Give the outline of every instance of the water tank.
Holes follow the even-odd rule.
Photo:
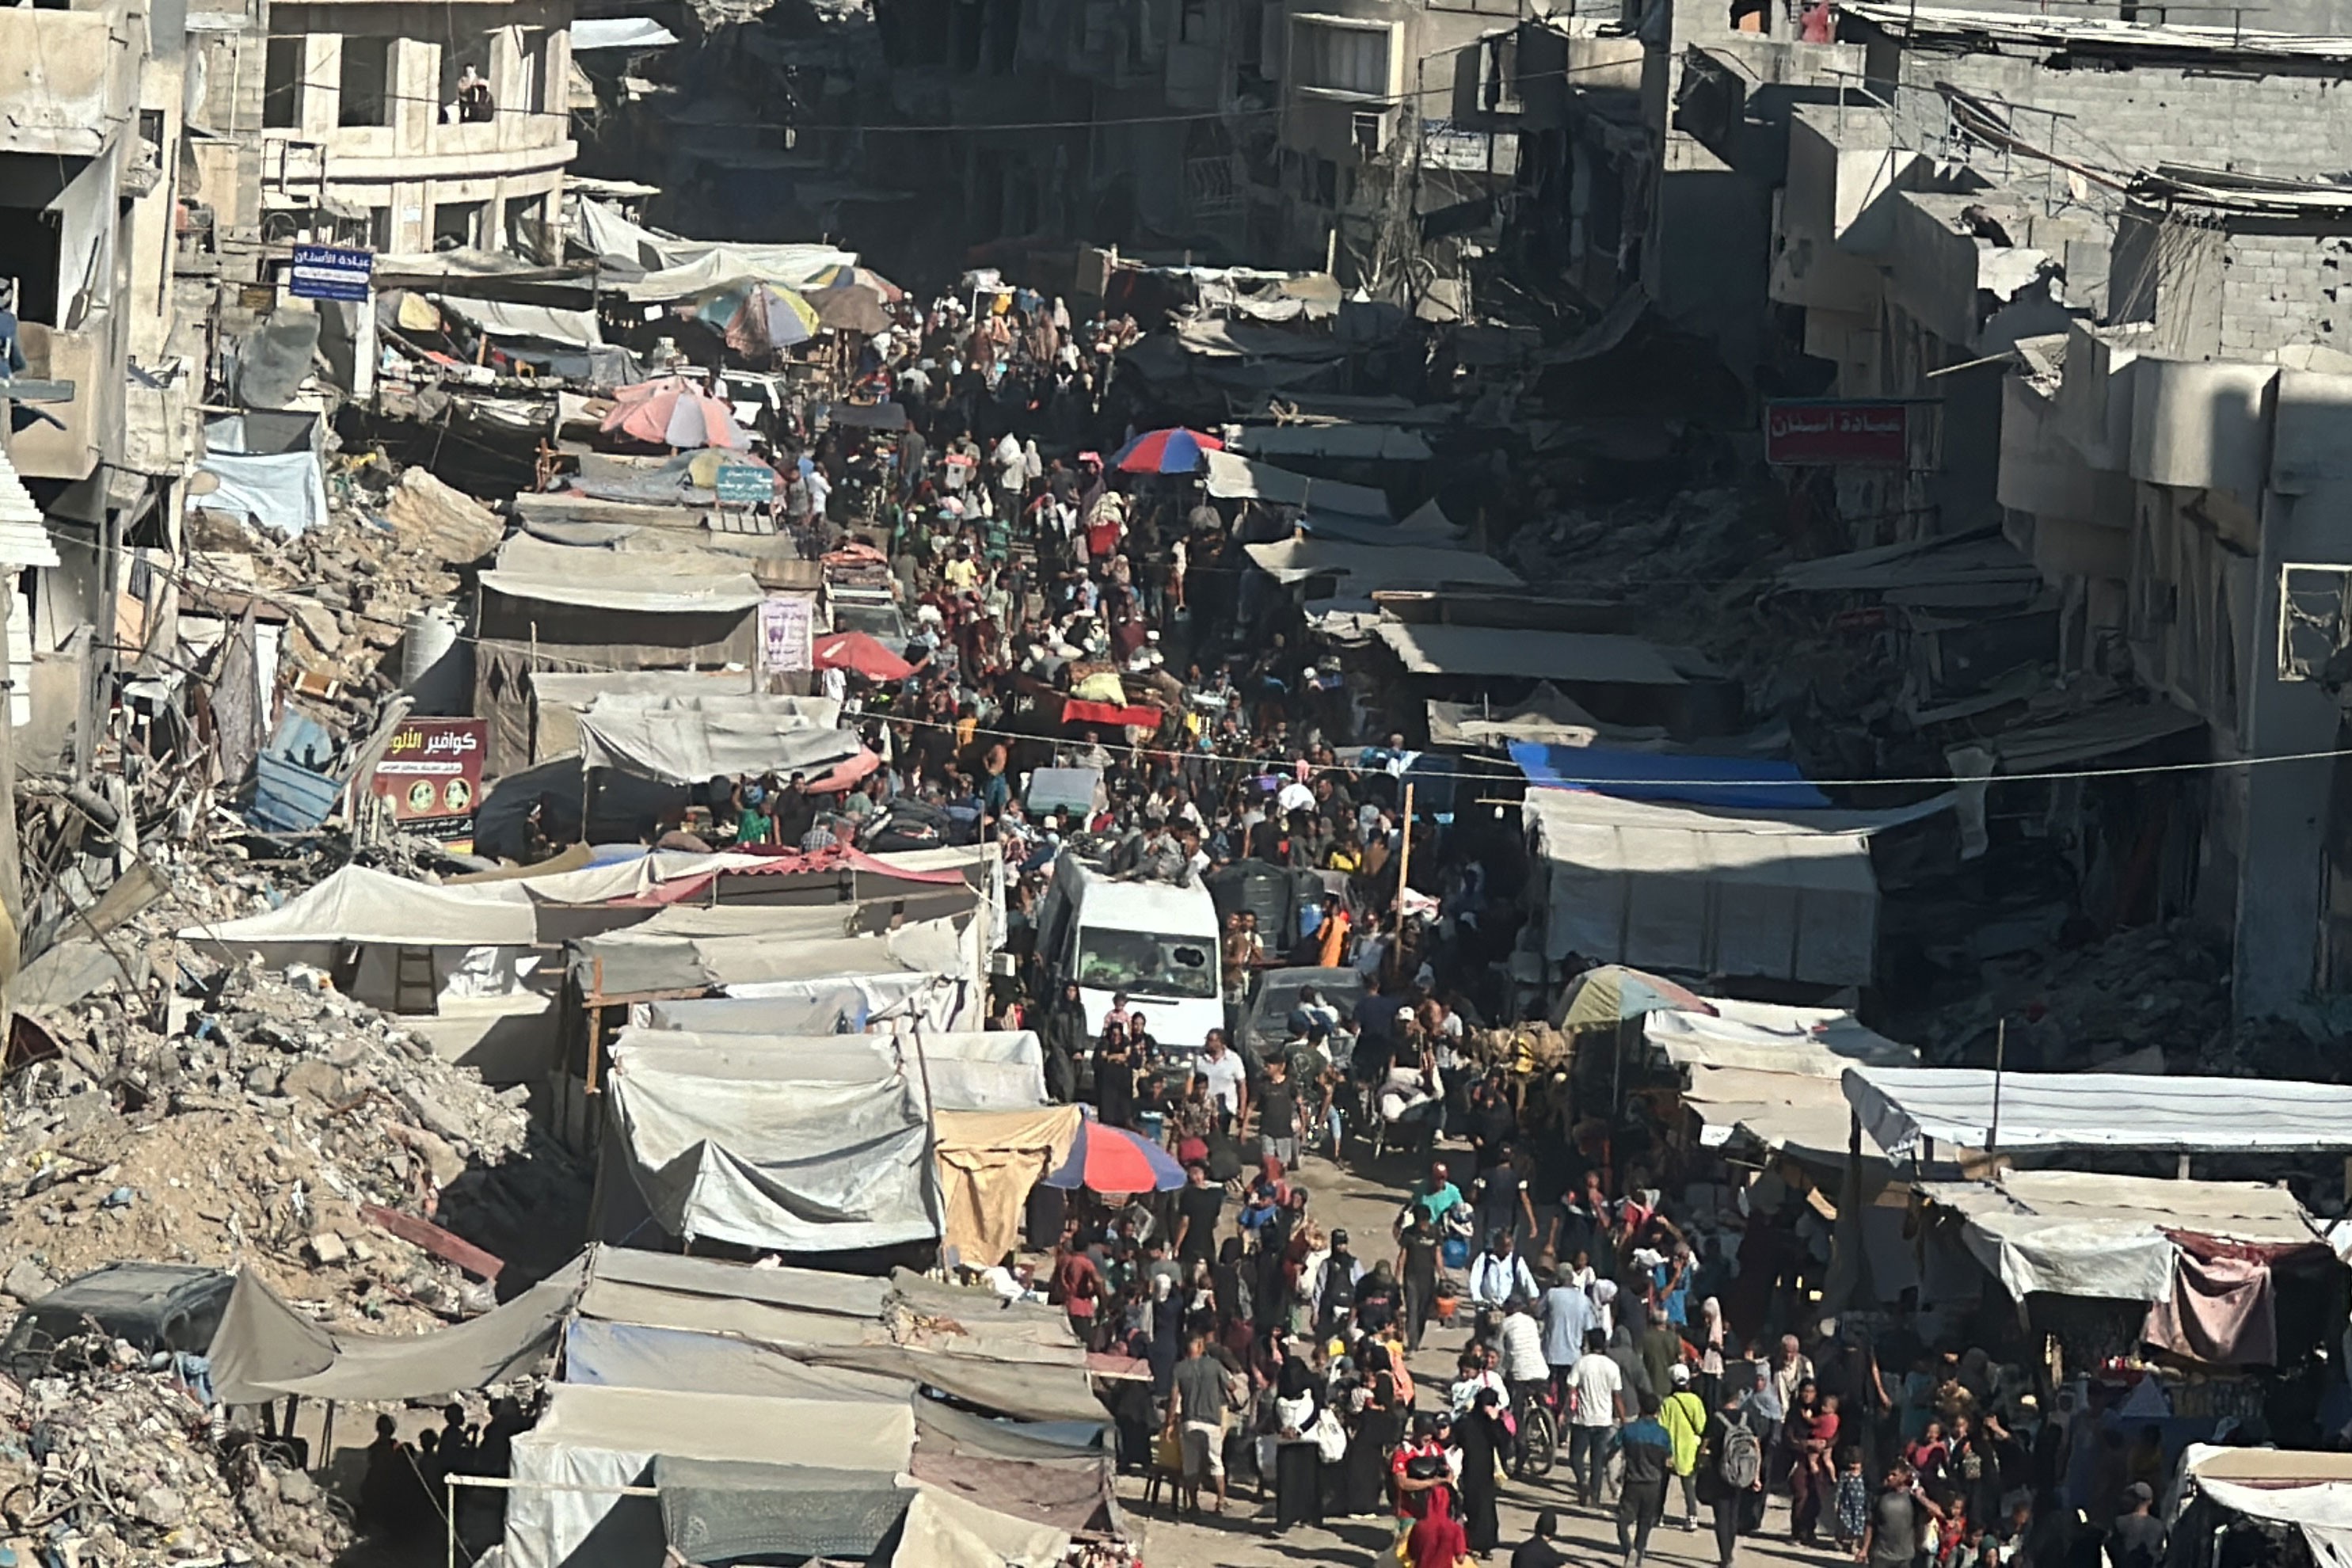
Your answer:
[[[413,711],[420,715],[458,715],[467,712],[470,688],[469,647],[459,640],[460,624],[452,608],[437,604],[419,607],[406,619],[402,655],[400,687],[415,700]]]

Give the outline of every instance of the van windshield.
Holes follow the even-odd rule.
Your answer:
[[[1107,929],[1088,929],[1081,931],[1076,978],[1083,987],[1182,999],[1213,999],[1216,994],[1216,973],[1208,945],[1195,939]]]

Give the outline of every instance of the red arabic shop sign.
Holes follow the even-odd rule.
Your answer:
[[[1908,454],[1908,405],[1901,402],[1806,399],[1768,401],[1765,417],[1766,461],[1771,465],[1906,467]]]

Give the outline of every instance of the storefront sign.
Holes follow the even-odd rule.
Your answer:
[[[1908,405],[1890,400],[1770,400],[1765,411],[1766,461],[1770,464],[1794,466],[1853,466],[1906,467],[1908,458]]]
[[[370,250],[315,245],[296,245],[288,278],[289,292],[297,298],[364,302],[370,296],[373,254]]]
[[[400,722],[371,779],[372,792],[390,804],[394,823],[401,829],[451,843],[462,852],[469,852],[480,795],[488,720],[476,718],[410,718]]]
[[[761,604],[761,669],[765,673],[809,671],[814,668],[813,647],[814,601],[807,595],[782,595],[768,597]]]

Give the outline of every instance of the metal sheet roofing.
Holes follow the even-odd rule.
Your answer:
[[[2000,1150],[2100,1148],[2188,1152],[2352,1150],[2352,1087],[2302,1081],[2090,1073],[2007,1073],[1997,1077],[1990,1069],[1857,1068],[1843,1075],[1844,1092],[1872,1136],[1892,1154],[1912,1153],[1928,1140],[1962,1148]]]

